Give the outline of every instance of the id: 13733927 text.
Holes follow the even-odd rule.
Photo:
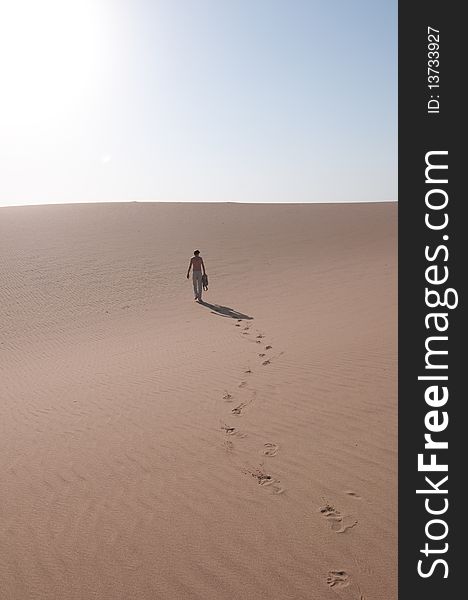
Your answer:
[[[439,30],[432,27],[427,27],[427,85],[430,97],[427,104],[427,110],[428,114],[438,114],[440,109],[439,91],[440,73],[439,69],[440,61],[440,56],[439,51],[440,47],[439,42]]]

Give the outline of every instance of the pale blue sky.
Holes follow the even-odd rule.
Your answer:
[[[3,76],[0,104],[0,205],[38,203],[143,200],[166,201],[311,202],[397,200],[397,1],[393,0],[45,0],[0,0],[0,66]]]

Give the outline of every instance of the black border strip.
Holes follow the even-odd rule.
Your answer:
[[[462,146],[465,124],[465,102],[461,91],[467,70],[462,67],[462,49],[467,38],[461,14],[461,4],[429,0],[425,2],[399,2],[399,9],[399,361],[399,600],[451,598],[465,590],[462,537],[461,531],[465,526],[465,500],[461,491],[467,471],[462,458],[468,454],[462,440],[468,440],[468,431],[461,416],[466,396],[461,375],[468,370],[464,337],[468,333],[464,308],[466,269],[464,258],[468,253],[464,245],[468,230],[462,216],[467,200],[461,186],[466,152]],[[438,291],[441,298],[448,288],[455,290],[447,296],[453,305],[458,295],[458,306],[453,308],[438,306],[430,308],[426,301],[426,288]],[[438,464],[448,464],[448,472],[418,470],[418,456],[421,452],[427,465],[433,453]],[[429,386],[436,386],[438,399],[446,386],[449,395],[446,403],[429,405],[424,394]],[[439,88],[428,88],[437,79],[428,80],[428,60],[437,58],[440,62],[429,65],[439,72]],[[448,443],[448,448],[425,449],[427,432],[435,440]],[[428,38],[428,26],[438,30],[438,46],[428,46],[435,38]],[[429,313],[446,314],[437,321],[440,327],[447,326],[446,331],[436,331],[435,318],[426,318]],[[432,229],[425,223],[426,213],[432,226],[449,220],[443,229]],[[448,273],[446,283],[429,284],[426,277],[440,279]],[[447,376],[447,380],[418,380],[418,376]],[[440,432],[432,432],[426,427],[442,426],[448,416],[448,426]],[[426,171],[427,161],[449,167]],[[429,208],[426,203],[443,204],[447,198],[447,206],[440,209]],[[427,354],[426,343],[430,349],[445,350],[447,354]],[[447,493],[437,493],[426,478],[430,478],[438,490],[447,489]],[[440,515],[429,514],[428,510],[444,510]],[[437,295],[433,294],[428,301],[436,304]],[[418,563],[421,559],[420,571],[428,576],[418,575]],[[420,488],[434,493],[415,493]],[[431,51],[439,51],[439,56],[427,54]],[[437,411],[436,415],[425,417],[432,411]],[[448,154],[426,154],[436,151]],[[449,480],[439,483],[447,474]],[[436,399],[435,391],[428,399]],[[429,539],[428,534],[441,540]]]

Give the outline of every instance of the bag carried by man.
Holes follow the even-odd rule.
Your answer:
[[[206,273],[202,275],[202,280],[203,290],[206,291],[208,290],[208,277]]]

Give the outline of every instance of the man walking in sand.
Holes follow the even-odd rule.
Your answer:
[[[195,301],[202,301],[202,296],[203,284],[202,279],[203,275],[206,275],[205,266],[199,250],[194,250],[194,256],[191,258],[187,274],[187,279],[189,279],[190,271],[193,267],[193,284],[195,299]]]

